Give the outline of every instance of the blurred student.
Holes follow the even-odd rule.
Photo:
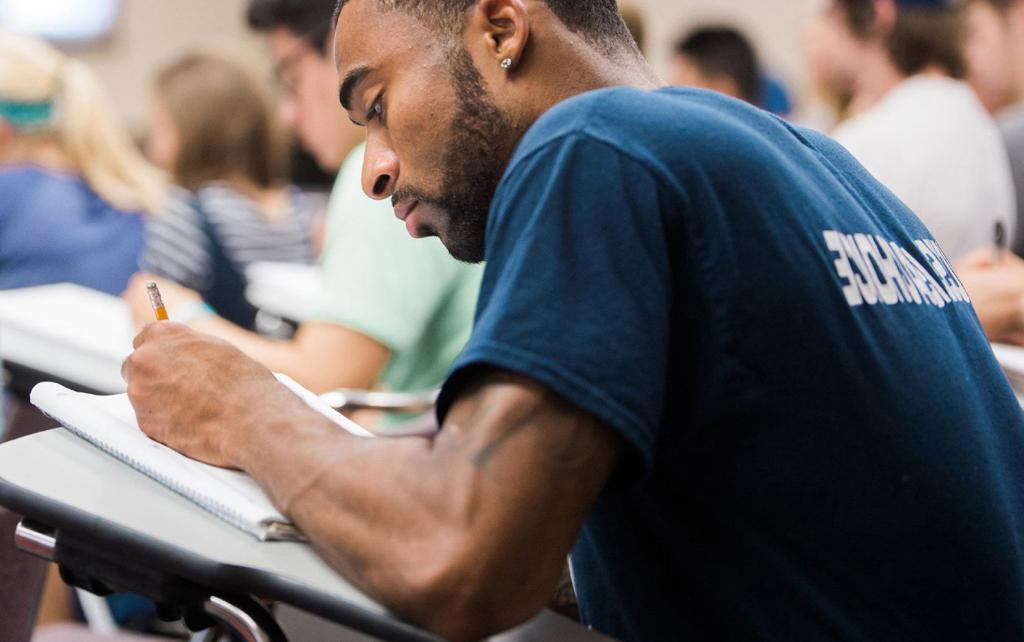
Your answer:
[[[762,97],[761,69],[756,52],[748,39],[736,29],[729,27],[703,27],[690,32],[676,43],[672,60],[670,81],[676,85],[706,88],[760,106]]]
[[[159,211],[163,195],[163,176],[142,158],[121,126],[90,69],[39,40],[0,31],[0,290],[69,281],[112,294],[119,293],[137,268],[144,241],[145,214]]]
[[[1016,217],[1015,197],[1009,165],[997,128],[963,77],[966,70],[961,48],[961,20],[954,3],[941,0],[832,0],[819,28],[815,53],[828,61],[812,61],[812,67],[827,67],[838,89],[849,92],[849,117],[833,134],[870,172],[905,202],[924,222],[949,257],[956,260],[975,248],[991,243],[995,222],[1001,222],[1012,233]]]
[[[145,161],[122,126],[92,71],[86,65],[67,57],[41,40],[0,31],[0,289],[69,282],[118,295],[138,268],[143,249],[147,216],[161,211],[165,194],[164,175]],[[24,559],[2,560],[7,575],[0,578],[0,590],[11,605],[34,600],[39,581]],[[10,423],[11,435],[3,434],[4,399],[0,394],[0,440],[18,437],[40,424],[30,407],[19,404],[19,419]],[[15,635],[31,628],[36,609],[27,607],[13,619],[2,621],[3,632]],[[6,538],[11,532],[10,515],[0,508],[0,531]],[[66,592],[53,575],[47,585],[57,593]],[[122,597],[115,609],[126,603]]]
[[[849,70],[842,67],[851,56],[836,51],[840,48],[837,42],[853,46],[855,42],[848,32],[836,28],[836,8],[817,16],[806,23],[801,35],[801,48],[806,65],[815,106],[820,106],[824,111],[819,114],[814,114],[812,119],[818,129],[826,131],[833,129],[836,124],[848,119],[852,98],[852,75]]]
[[[394,214],[388,202],[370,200],[359,185],[363,159],[362,130],[350,122],[338,104],[336,68],[328,51],[335,0],[251,0],[248,16],[251,27],[269,35],[271,57],[285,94],[279,109],[282,118],[326,171],[336,171],[343,165],[329,203],[327,241],[321,260],[324,284],[322,298],[312,318],[301,325],[291,341],[273,341],[246,331],[214,314],[192,316],[189,326],[228,340],[273,370],[285,373],[316,393],[338,388],[383,389],[412,392],[438,387],[469,336],[482,268],[453,261],[439,241],[414,242],[402,227],[394,225]],[[173,318],[177,309],[194,310],[198,297],[190,291],[161,284]],[[138,323],[151,320],[142,275],[134,281],[128,296]]]
[[[253,328],[258,310],[244,299],[246,267],[257,261],[312,263],[314,258],[311,236],[314,204],[297,189],[287,186],[288,160],[286,136],[278,121],[270,88],[245,67],[218,56],[191,53],[163,70],[157,80],[147,152],[151,160],[168,171],[178,187],[172,191],[164,213],[150,229],[142,267],[196,291],[221,316],[242,327]]]
[[[761,66],[755,49],[747,37],[733,27],[701,27],[688,33],[677,42],[671,62],[670,78],[673,84],[709,89],[745,101],[782,117],[790,117],[793,107],[789,92],[781,81],[765,72]]]
[[[995,117],[1008,153],[1017,195],[1017,234],[1012,246],[1015,253],[1024,254],[1024,0],[968,0],[966,7],[966,48],[969,79],[983,103]]]

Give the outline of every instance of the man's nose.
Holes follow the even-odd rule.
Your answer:
[[[364,192],[371,198],[378,200],[389,198],[395,192],[399,173],[399,164],[397,155],[380,135],[371,134],[367,138],[367,144],[364,159],[362,178]]]

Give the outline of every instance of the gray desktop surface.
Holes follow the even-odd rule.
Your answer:
[[[210,589],[251,594],[285,604],[382,640],[401,642],[439,642],[439,638],[397,620],[335,573],[307,544],[259,541],[214,517],[186,499],[118,461],[60,427],[0,445],[0,504],[54,528],[77,532],[108,543],[127,558],[144,561],[148,566]],[[551,612],[546,611],[514,630],[492,638],[490,642],[613,642],[610,638],[589,630]]]
[[[306,543],[261,542],[225,523],[184,498],[121,463],[63,429],[56,429],[0,445],[0,504],[54,528],[77,532],[111,542],[111,546],[155,569],[215,590],[250,594],[291,605],[385,640],[434,641],[438,638],[394,619],[380,606],[355,589],[328,566]]]

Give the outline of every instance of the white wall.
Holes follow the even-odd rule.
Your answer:
[[[248,32],[244,22],[246,0],[124,0],[124,11],[112,37],[105,43],[78,53],[97,68],[120,108],[136,131],[143,127],[150,82],[155,71],[174,57],[196,46],[219,46],[262,60],[262,40]],[[749,34],[759,49],[766,66],[789,83],[797,96],[803,93],[805,76],[801,59],[800,34],[803,22],[824,0],[619,0],[637,5],[645,13],[648,35],[647,54],[656,68],[663,74],[673,41],[685,30],[704,22],[726,22],[737,25]]]
[[[263,41],[248,30],[245,21],[246,0],[124,0],[123,12],[113,34],[106,42],[73,53],[93,66],[134,130],[139,131],[144,125],[151,84],[155,73],[178,56],[197,47],[212,48],[261,64],[264,60]]]
[[[804,90],[805,76],[801,46],[801,31],[805,22],[821,8],[824,0],[620,0],[620,4],[632,3],[646,13],[647,41],[646,53],[658,71],[665,74],[667,60],[674,42],[688,29],[707,23],[736,25],[751,38],[760,53],[765,67],[791,84],[798,94]]]

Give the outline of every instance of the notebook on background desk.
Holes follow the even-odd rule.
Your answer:
[[[257,308],[291,321],[302,322],[310,318],[314,312],[320,300],[322,284],[322,273],[319,266],[290,263],[266,262],[255,262],[246,269],[247,284],[245,294],[247,300]]]
[[[120,374],[121,364],[131,351],[134,331],[128,306],[119,298],[72,284],[58,284],[23,289],[0,291],[0,360],[12,366],[21,366],[97,392],[108,393],[124,392],[125,386]]]

